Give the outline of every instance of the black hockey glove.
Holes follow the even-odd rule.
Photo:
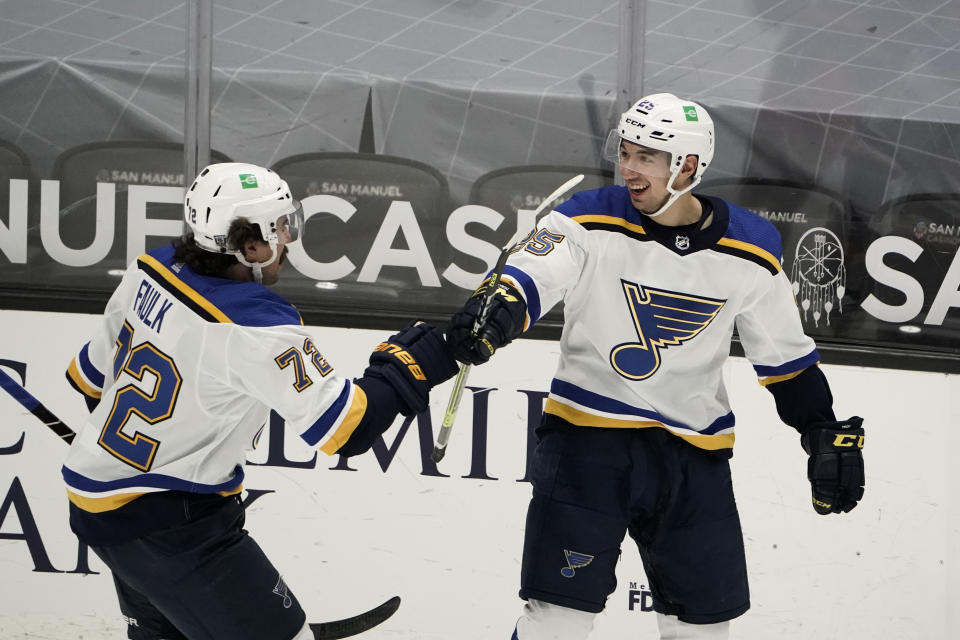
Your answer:
[[[440,330],[421,321],[408,326],[376,347],[370,357],[368,366],[364,373],[364,377],[378,378],[388,383],[401,399],[401,415],[408,416],[417,415],[428,407],[430,388],[447,380],[457,373],[458,366]]]
[[[472,329],[479,314],[486,288],[486,283],[479,288],[464,305],[462,309],[453,315],[447,328],[446,337],[457,360],[466,364],[476,365],[487,362],[496,349],[506,345],[522,333],[526,314],[526,304],[518,291],[510,285],[501,281],[496,292],[490,301],[490,307],[484,323],[475,334]]]
[[[855,416],[845,421],[812,423],[804,431],[801,437],[802,446],[808,455],[808,477],[811,483],[813,508],[820,514],[848,512],[855,507],[864,494],[865,479],[862,452],[864,441],[863,419]]]

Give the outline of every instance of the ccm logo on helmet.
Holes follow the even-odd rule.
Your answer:
[[[833,442],[833,446],[838,447],[853,447],[855,446],[862,449],[864,442],[864,436],[860,436],[851,434],[838,434]]]
[[[639,127],[641,127],[641,128],[646,126],[645,124],[635,120],[628,118],[624,118],[624,121],[628,124]]]
[[[416,362],[415,358],[409,352],[394,344],[385,342],[377,346],[374,350],[374,352],[386,351],[405,364],[415,379],[423,381],[426,381],[426,377],[421,368]]]

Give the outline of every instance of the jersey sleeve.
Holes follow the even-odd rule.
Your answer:
[[[764,386],[797,376],[805,369],[819,362],[819,355],[812,339],[804,333],[799,314],[788,278],[781,270],[774,275],[758,270],[750,299],[736,319],[737,330],[747,359],[751,362],[761,382]]]
[[[130,281],[125,278],[111,296],[94,334],[82,347],[79,352],[71,361],[66,372],[67,379],[73,387],[84,395],[90,405],[99,401],[106,385],[113,377],[113,361],[117,347],[116,341],[124,322],[126,302],[129,298],[126,291]]]
[[[339,374],[323,356],[308,333],[292,326],[272,327],[248,327],[221,324],[208,326],[204,352],[209,364],[208,375],[215,378],[219,376],[227,386],[256,398],[267,407],[274,409],[304,441],[332,456],[349,438],[366,413],[367,397],[362,388]]]
[[[783,422],[802,433],[810,423],[836,420],[832,409],[833,399],[827,380],[819,366],[819,354],[812,339],[804,334],[799,313],[788,278],[781,270],[772,278],[764,273],[760,277],[766,286],[757,288],[754,304],[737,318],[737,324],[745,354],[752,363],[762,385],[773,395],[778,414]]]
[[[509,258],[504,269],[503,278],[521,291],[527,305],[527,317],[524,325],[528,328],[563,299],[568,287],[577,281],[583,268],[586,252],[584,245],[587,233],[578,223],[561,213],[553,211],[541,220],[524,246]]]

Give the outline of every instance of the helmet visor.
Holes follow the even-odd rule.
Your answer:
[[[671,173],[670,166],[671,154],[666,151],[655,149],[627,141],[620,137],[619,131],[615,129],[610,131],[604,147],[604,158],[632,172],[646,176],[659,178],[668,177]]]
[[[297,241],[302,235],[304,224],[304,218],[302,206],[299,200],[293,200],[294,210],[291,212],[281,216],[276,221],[276,231],[278,238],[286,243],[292,243]]]

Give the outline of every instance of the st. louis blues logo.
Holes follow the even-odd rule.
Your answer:
[[[632,380],[643,380],[654,374],[658,369],[661,362],[659,350],[682,343],[693,338],[709,325],[724,305],[726,301],[670,291],[647,288],[621,279],[627,303],[638,337],[638,341],[621,343],[610,351],[610,361],[617,374]]]
[[[567,566],[561,569],[561,576],[568,578],[573,578],[575,574],[575,569],[585,567],[591,563],[595,556],[564,549],[564,553],[567,561]]]
[[[288,588],[282,577],[278,575],[278,581],[273,589],[273,593],[283,598],[283,608],[289,608],[292,606],[292,599],[289,593]]]

